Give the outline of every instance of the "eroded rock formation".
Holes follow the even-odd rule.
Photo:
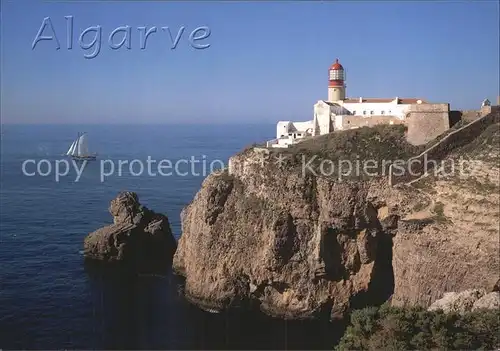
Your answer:
[[[405,227],[400,223],[397,234],[394,238],[393,255],[393,264],[395,279],[395,286],[392,303],[397,306],[418,305],[426,307],[436,300],[441,298],[445,292],[453,292],[471,289],[484,289],[491,292],[499,280],[500,270],[499,245],[500,202],[499,171],[500,139],[499,124],[490,126],[481,136],[472,143],[455,151],[440,164],[441,171],[413,183],[410,187],[419,189],[427,200],[423,202],[414,201],[414,211],[407,218],[414,222],[419,223],[419,227]],[[402,187],[400,191],[405,191],[407,187]]]
[[[452,292],[445,293],[441,299],[437,300],[429,307],[429,311],[442,310],[447,313],[451,312],[464,313],[481,309],[500,309],[500,293],[496,291],[488,293],[485,289],[470,289],[458,293]]]
[[[162,271],[171,263],[176,247],[176,242],[171,232],[170,225],[167,217],[150,210],[140,204],[136,193],[130,192],[123,192],[110,202],[109,211],[113,217],[113,224],[103,227],[88,235],[84,241],[84,256],[88,259],[112,263],[121,263],[139,271]]]
[[[219,310],[241,305],[254,304],[267,314],[288,318],[313,318],[320,317],[341,318],[350,308],[385,302],[391,296],[393,305],[423,305],[427,307],[446,292],[477,288],[491,291],[498,279],[499,264],[498,251],[498,180],[490,179],[493,173],[498,174],[498,148],[491,147],[491,137],[500,135],[496,124],[473,145],[448,158],[467,155],[479,161],[479,173],[488,174],[488,181],[482,182],[480,175],[473,179],[487,185],[488,194],[470,192],[471,177],[463,181],[456,174],[450,178],[438,179],[423,187],[418,184],[390,187],[385,176],[341,181],[300,171],[296,164],[262,160],[271,155],[258,148],[248,150],[231,158],[229,170],[208,176],[192,202],[181,214],[183,232],[173,262],[174,270],[185,277],[185,294],[191,301],[208,310]],[[394,145],[379,138],[378,150],[387,154]]]
[[[352,182],[336,183],[316,176],[306,176],[277,167],[268,169],[259,165],[259,151],[252,151],[231,158],[231,174],[209,175],[194,200],[182,213],[183,232],[174,260],[174,269],[186,277],[185,291],[189,299],[206,309],[223,309],[233,305],[255,303],[267,314],[288,318],[314,318],[320,315],[340,319],[349,308],[366,300],[384,300],[392,290],[391,249],[391,233],[397,220],[383,199],[391,196],[394,191],[383,181]],[[404,198],[392,200],[404,207]]]

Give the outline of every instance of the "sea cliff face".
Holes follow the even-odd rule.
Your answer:
[[[423,202],[414,201],[415,210],[408,217],[429,224],[415,228],[406,228],[400,227],[394,239],[393,256],[393,265],[395,277],[395,286],[392,304],[398,306],[409,306],[416,305],[427,307],[447,292],[453,292],[471,289],[483,289],[487,292],[499,290],[500,266],[499,250],[500,246],[500,189],[499,185],[500,165],[500,132],[498,123],[490,126],[474,141],[462,148],[453,151],[440,165],[441,171],[436,175],[432,174],[417,181],[408,187],[402,187],[401,191],[411,188],[416,188],[428,199]]]
[[[186,297],[204,309],[219,310],[237,306],[256,306],[269,315],[287,318],[342,318],[350,309],[371,304],[379,304],[391,298],[395,304],[420,304],[429,305],[446,291],[458,291],[473,287],[491,290],[498,276],[498,243],[498,233],[489,228],[480,233],[474,228],[463,227],[463,223],[449,223],[443,220],[441,202],[437,213],[435,199],[417,186],[390,187],[385,176],[341,180],[320,176],[288,162],[275,162],[265,150],[254,148],[233,156],[228,170],[208,176],[192,202],[182,213],[182,233],[173,262],[174,271],[184,276]],[[465,218],[468,209],[449,207],[455,218]],[[474,246],[470,240],[471,232],[475,234]],[[481,279],[469,279],[474,274]]]
[[[391,234],[397,222],[397,216],[387,202],[389,197],[402,212],[406,201],[390,188],[384,179],[337,182],[310,174],[302,174],[301,169],[287,164],[275,165],[269,160],[263,164],[262,157],[267,156],[256,148],[230,158],[230,169],[220,174],[212,174],[204,182],[192,203],[183,210],[182,217],[183,232],[173,262],[174,270],[186,277],[185,291],[188,298],[202,307],[211,310],[218,310],[237,305],[254,303],[267,314],[288,318],[314,318],[318,317],[341,318],[352,306],[368,300],[385,300],[392,289],[391,250]]]

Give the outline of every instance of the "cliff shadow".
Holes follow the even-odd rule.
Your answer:
[[[320,256],[324,264],[323,270],[317,272],[317,276],[332,281],[339,281],[346,278],[346,272],[342,262],[342,249],[337,237],[340,234],[332,228],[326,228],[322,236],[320,251]]]
[[[371,280],[367,291],[357,294],[351,298],[351,308],[358,309],[370,306],[379,306],[390,300],[391,297],[394,291],[395,280],[394,279],[394,272],[392,262],[392,258],[393,254],[392,250],[393,244],[392,236],[388,233],[383,232],[380,236],[377,245],[376,257]]]
[[[461,111],[453,110],[449,112],[449,124],[450,128],[454,126],[454,125],[462,120],[462,113]]]
[[[276,319],[268,316],[259,311],[236,309],[216,314],[209,314],[201,311],[193,305],[190,314],[192,322],[194,342],[190,344],[191,349],[247,350],[269,350],[273,349],[306,350],[317,350],[332,349],[339,341],[343,333],[345,326],[343,322],[333,323],[326,321]]]
[[[164,276],[152,275],[137,275],[120,266],[85,264],[92,295],[91,304],[93,319],[93,349],[123,350],[140,349],[182,349],[186,350],[227,349],[240,350],[251,349],[258,350],[281,349],[332,349],[342,335],[345,325],[341,322],[333,323],[326,321],[298,320],[286,320],[272,318],[257,310],[240,308],[220,313],[205,312],[187,301],[182,294],[183,279],[170,272]]]
[[[192,348],[191,343],[192,338],[189,318],[185,310],[185,304],[179,292],[179,279],[169,271],[165,275],[153,274],[140,274],[134,273],[122,265],[103,265],[92,262],[86,262],[85,267],[91,292],[91,304],[93,319],[94,338],[96,345],[92,348],[101,349],[125,350],[136,349],[175,349]]]

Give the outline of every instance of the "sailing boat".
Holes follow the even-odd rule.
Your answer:
[[[77,138],[73,142],[65,155],[71,156],[75,160],[95,160],[98,154],[90,154],[88,146],[87,135],[86,133],[78,133]]]

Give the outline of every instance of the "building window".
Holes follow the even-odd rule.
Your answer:
[[[356,115],[356,111],[353,111],[352,114],[355,115]]]
[[[292,133],[288,133],[288,136],[292,136]]]
[[[381,114],[384,115],[385,113],[385,111],[381,111]]]
[[[300,133],[296,135],[299,137],[301,137],[303,135]]]
[[[391,110],[389,110],[388,112],[390,115],[391,111]]]
[[[370,110],[370,114],[373,115],[374,113],[373,109],[371,112]]]
[[[363,115],[366,115],[366,111],[363,111]]]

